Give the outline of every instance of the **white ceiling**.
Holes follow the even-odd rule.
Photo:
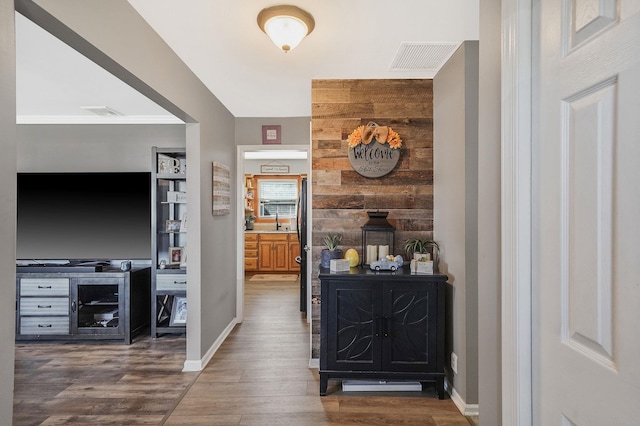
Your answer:
[[[432,78],[441,64],[461,41],[478,39],[478,0],[296,0],[291,2],[312,14],[316,22],[315,30],[294,50],[286,54],[280,51],[256,25],[256,16],[262,8],[277,4],[263,0],[127,0],[236,117],[298,117],[311,115],[311,79]],[[177,122],[170,114],[45,32],[23,17],[16,15],[17,62],[17,102],[18,122],[79,122]],[[121,113],[122,117],[104,118],[84,110],[80,106],[107,106]],[[410,62],[397,64],[396,57],[405,47],[407,56]],[[436,65],[422,61],[436,61]]]

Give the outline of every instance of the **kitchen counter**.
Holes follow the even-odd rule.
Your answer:
[[[281,230],[275,231],[277,230],[245,230],[244,232],[248,234],[250,233],[261,234],[269,233],[278,234],[296,234],[296,230],[284,230],[286,231]]]

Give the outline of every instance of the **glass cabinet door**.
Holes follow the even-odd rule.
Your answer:
[[[103,279],[92,279],[85,281],[79,278],[74,287],[72,305],[72,326],[74,333],[83,334],[119,334],[123,331],[121,316],[124,312],[124,304],[121,296],[123,292],[123,281],[116,278],[107,278]]]

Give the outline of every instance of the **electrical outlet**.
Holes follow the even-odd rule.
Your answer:
[[[451,368],[454,373],[457,374],[457,364],[458,358],[456,354],[452,352],[451,355]]]

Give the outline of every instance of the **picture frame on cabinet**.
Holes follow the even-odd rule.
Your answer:
[[[182,231],[181,230],[182,222],[181,220],[166,220],[165,231],[169,233],[173,233]]]
[[[186,325],[187,319],[187,298],[180,296],[174,296],[169,325],[172,326],[181,326]]]
[[[184,261],[184,248],[182,247],[169,247],[169,262],[167,262],[171,265],[181,265]]]

